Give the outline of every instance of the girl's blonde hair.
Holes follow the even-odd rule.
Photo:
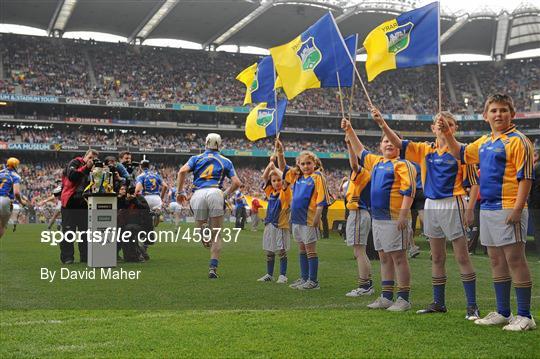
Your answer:
[[[314,162],[315,166],[315,170],[318,170],[323,171],[324,169],[322,163],[322,161],[311,151],[303,151],[297,156],[296,161],[296,165],[299,169],[298,163],[299,164],[300,159],[303,157],[307,157],[309,158]]]

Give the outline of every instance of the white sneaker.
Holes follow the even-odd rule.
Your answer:
[[[532,330],[536,329],[536,324],[533,318],[524,317],[519,315],[511,319],[509,324],[503,327],[503,330],[514,331],[521,331]]]
[[[303,285],[297,286],[297,289],[302,290],[311,290],[320,289],[319,283],[311,280],[307,280]]]
[[[298,286],[301,286],[305,284],[306,282],[307,281],[302,278],[299,278],[291,284],[289,286],[290,288],[297,289]]]
[[[393,304],[394,303],[390,300],[381,296],[380,296],[372,303],[367,305],[368,308],[373,309],[386,309],[392,306]]]
[[[346,294],[347,297],[351,297],[368,296],[373,294],[375,292],[374,291],[373,287],[370,287],[367,289],[359,287],[360,288],[356,288],[347,293]]]
[[[393,305],[387,308],[388,311],[399,312],[407,311],[407,310],[411,309],[411,303],[402,298],[403,297],[398,297],[398,298]]]
[[[280,275],[277,280],[276,283],[283,284],[288,282],[288,278],[284,275]]]
[[[490,312],[486,317],[479,319],[475,320],[474,323],[480,325],[505,325],[512,321],[513,320],[513,316],[511,315],[507,318],[497,312]]]
[[[420,254],[420,247],[418,246],[411,246],[409,249],[409,256],[410,258],[414,258]]]
[[[267,274],[266,274],[265,275],[257,280],[259,282],[270,282],[274,279],[273,278],[271,275]]]

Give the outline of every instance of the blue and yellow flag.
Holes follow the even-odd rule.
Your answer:
[[[278,100],[277,108],[273,107],[269,107],[267,103],[262,103],[253,108],[247,117],[245,128],[245,133],[247,138],[252,141],[275,135],[279,130],[280,132],[282,126],[287,104],[287,99]],[[277,120],[277,126],[275,125]]]
[[[439,60],[439,3],[435,2],[419,8],[402,14],[395,19],[383,23],[369,33],[363,44],[367,52],[366,70],[368,77],[368,81],[372,81],[376,76],[385,71],[400,68],[416,67],[428,64],[437,64]]]
[[[267,56],[244,70],[235,78],[246,85],[246,93],[244,101],[244,105],[254,103],[258,103],[274,101],[275,96],[274,89],[280,87],[279,81],[275,77],[275,71],[273,61],[271,56]]]
[[[290,100],[307,89],[337,86],[336,74],[348,64],[352,63],[350,54],[348,50],[331,13],[329,12],[295,39],[286,44],[269,49],[285,93]],[[347,82],[344,78],[340,86],[347,87],[352,86],[352,81]]]
[[[341,64],[341,67],[336,70],[337,75],[327,79],[322,87],[351,87],[353,83],[354,72],[353,63],[350,61],[346,61]],[[347,49],[351,55],[351,58],[355,61],[356,57],[358,38],[358,34],[353,34],[344,39]],[[337,78],[339,74],[339,84]]]

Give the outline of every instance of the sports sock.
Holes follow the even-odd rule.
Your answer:
[[[476,274],[474,271],[473,273],[467,274],[461,274],[461,278],[465,292],[465,293],[467,300],[467,305],[470,306],[475,306],[476,304]]]
[[[531,318],[530,307],[531,299],[532,281],[527,281],[529,282],[515,283],[514,284],[516,296],[518,315],[521,316]]]
[[[269,255],[267,255],[267,274],[271,276],[273,276],[275,261],[275,255],[273,254]]]
[[[315,282],[317,282],[318,268],[318,259],[317,254],[318,253],[314,252],[313,253],[309,253],[307,254],[309,273],[309,279]]]
[[[511,313],[510,306],[511,281],[511,279],[509,276],[502,276],[493,278],[494,285],[497,305],[497,312],[505,317],[509,317]]]
[[[309,268],[308,260],[306,252],[300,252],[299,257],[300,262],[301,278],[305,280],[309,279],[308,278],[309,272],[308,274]]]
[[[218,265],[218,259],[211,259],[209,264],[209,268],[212,269],[217,269]]]
[[[445,306],[445,287],[447,279],[446,275],[441,277],[432,277],[433,295],[433,301],[438,304],[442,306]]]
[[[280,257],[280,275],[281,275],[285,276],[287,271],[288,260],[286,254]]]
[[[385,298],[389,300],[393,300],[393,295],[395,282],[393,280],[389,280],[385,281],[383,279],[382,284],[382,296]]]
[[[409,300],[410,290],[410,286],[400,286],[399,288],[398,286],[397,297],[400,297],[408,302]]]

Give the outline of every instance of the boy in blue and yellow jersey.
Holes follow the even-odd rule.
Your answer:
[[[296,159],[296,166],[292,168],[286,166],[281,142],[276,140],[279,167],[284,169],[285,187],[291,186],[293,194],[291,206],[291,219],[293,236],[299,245],[301,277],[290,285],[291,288],[305,290],[320,289],[317,277],[318,273],[318,258],[316,250],[316,243],[320,236],[319,225],[320,225],[323,208],[328,202],[328,195],[326,181],[322,173],[322,164],[316,155],[309,151],[302,151]]]
[[[194,213],[197,228],[202,228],[206,223],[212,231],[211,239],[205,238],[205,242],[209,244],[211,255],[209,266],[208,279],[218,279],[217,270],[222,243],[220,233],[223,226],[223,221],[226,198],[240,187],[241,183],[230,160],[220,154],[222,140],[220,135],[215,133],[209,133],[205,141],[205,152],[190,158],[179,170],[177,176],[177,201],[184,204],[187,200],[187,195],[183,188],[187,173],[193,172],[193,194],[190,199],[190,205]],[[231,186],[223,191],[223,183],[226,177],[231,179]]]
[[[413,165],[405,160],[399,159],[399,149],[391,143],[387,136],[383,136],[380,145],[382,156],[373,154],[367,151],[361,143],[348,120],[343,119],[341,125],[350,140],[355,154],[359,155],[360,165],[371,172],[371,209],[374,244],[381,258],[382,296],[367,307],[374,309],[386,309],[390,311],[406,311],[412,307],[409,300],[410,286],[410,270],[406,253],[412,233],[410,214],[410,208],[414,199],[416,186],[415,181],[416,171]],[[397,299],[393,302],[394,275],[397,279],[398,288]]]
[[[7,160],[5,168],[0,171],[0,238],[4,235],[5,229],[12,214],[13,202],[17,201],[22,205],[26,204],[20,193],[20,185],[21,179],[17,171],[20,161],[13,157],[12,157]]]
[[[345,136],[345,140],[349,154],[349,160],[351,171],[346,191],[345,198],[346,207],[349,212],[346,225],[346,244],[353,247],[353,252],[357,262],[358,274],[358,287],[345,294],[348,297],[355,297],[374,294],[374,292],[371,276],[371,267],[369,259],[366,254],[366,247],[369,234],[371,230],[371,217],[369,212],[370,194],[370,172],[358,165],[358,158],[352,149],[348,136]]]
[[[280,255],[280,274],[276,283],[287,283],[288,280],[286,276],[287,266],[287,252],[290,248],[290,232],[289,228],[290,208],[292,197],[292,192],[290,187],[283,188],[282,172],[277,169],[272,158],[262,175],[264,183],[263,187],[268,203],[266,217],[264,221],[265,227],[263,237],[263,248],[267,253],[267,274],[257,280],[265,282],[273,280],[273,276],[276,252]]]
[[[465,228],[472,224],[474,217],[474,208],[479,188],[476,168],[473,164],[466,165],[453,157],[448,148],[445,137],[434,122],[431,127],[436,137],[435,142],[416,142],[400,139],[384,120],[379,111],[375,110],[373,118],[396,147],[401,149],[401,157],[407,160],[418,163],[420,167],[424,194],[426,198],[424,208],[424,233],[429,240],[432,258],[432,272],[433,302],[424,309],[416,312],[420,314],[431,313],[446,313],[445,298],[445,287],[447,278],[445,266],[446,254],[446,239],[452,242],[454,256],[459,267],[467,301],[467,312],[465,318],[469,320],[475,320],[480,318],[479,312],[476,301],[476,274],[469,256],[467,238],[465,234]],[[439,115],[444,117],[449,124],[451,133],[455,133],[457,129],[457,122],[451,113],[444,111]],[[471,187],[470,200],[467,204],[465,187]]]
[[[484,119],[491,127],[491,134],[483,136],[469,145],[460,145],[455,139],[447,121],[444,117],[439,117],[437,123],[455,157],[469,164],[479,164],[480,172],[480,194],[481,198],[480,215],[480,242],[487,247],[490,259],[497,303],[497,312],[492,312],[482,319],[475,320],[476,325],[505,325],[503,329],[515,331],[535,329],[536,325],[530,313],[530,306],[532,285],[531,276],[525,254],[528,214],[526,201],[534,179],[533,168],[533,147],[528,138],[518,131],[512,123],[515,113],[513,101],[509,95],[496,94],[488,97],[483,112]],[[517,309],[517,317],[511,316],[510,301],[511,283],[513,279],[516,293]]]

